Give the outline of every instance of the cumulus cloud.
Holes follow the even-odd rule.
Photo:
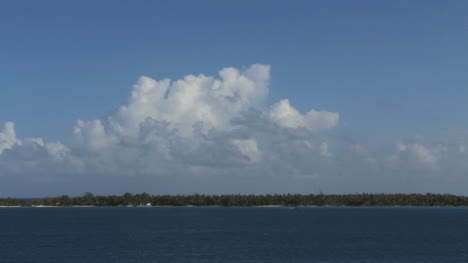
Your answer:
[[[398,142],[396,145],[396,150],[386,158],[385,163],[389,168],[397,169],[425,170],[427,172],[435,171],[440,172],[440,169],[447,165],[447,159],[450,154],[451,158],[457,157],[458,159],[461,152],[457,151],[453,146],[451,150],[447,145],[431,145],[420,142],[405,142],[407,143]]]
[[[24,149],[41,149],[45,151],[52,159],[56,160],[60,160],[64,158],[68,151],[68,147],[58,142],[44,143],[43,139],[39,138],[26,138],[22,140],[17,139],[15,130],[14,123],[10,122],[6,122],[2,132],[0,132],[0,155],[6,150],[14,151],[11,149],[18,150],[19,148]]]
[[[311,130],[317,130],[321,129],[332,128],[336,126],[338,122],[339,118],[339,114],[334,112],[321,111],[311,110],[305,114],[302,114],[292,107],[287,99],[284,99],[274,105],[273,105],[269,113],[271,120],[280,125],[286,127],[293,128],[302,127],[307,128]]]
[[[317,131],[332,128],[337,125],[339,114],[332,112],[312,110],[304,114],[293,108],[286,99],[272,106],[269,110],[262,111],[263,104],[268,94],[268,85],[270,77],[270,66],[255,64],[242,71],[234,68],[226,68],[219,71],[219,78],[202,75],[189,75],[180,80],[172,81],[168,79],[156,80],[142,76],[133,87],[129,101],[114,113],[102,119],[89,121],[79,120],[74,128],[73,135],[74,147],[83,152],[93,153],[93,161],[87,161],[86,164],[92,163],[94,168],[101,163],[106,165],[105,171],[109,172],[110,167],[119,167],[113,172],[136,171],[155,175],[171,173],[176,168],[190,174],[194,167],[204,167],[217,172],[219,167],[229,167],[233,170],[235,166],[244,165],[254,166],[269,159],[267,155],[275,153],[277,158],[279,153],[272,149],[272,145],[277,139],[294,141],[291,136],[297,132],[289,129],[303,128],[302,135],[314,137]],[[323,146],[314,150],[323,154],[318,156],[331,156]],[[141,160],[152,157],[152,161],[145,162]],[[279,137],[274,134],[283,130]],[[121,169],[127,164],[129,169]],[[138,169],[132,166],[139,163]]]
[[[261,175],[271,178],[306,178],[316,184],[340,185],[344,189],[353,183],[355,191],[368,182],[376,182],[411,176],[447,171],[457,175],[468,171],[468,167],[455,165],[459,169],[453,169],[454,163],[465,158],[465,147],[462,142],[455,145],[433,145],[419,141],[397,142],[388,141],[384,148],[330,136],[327,131],[338,126],[340,113],[313,108],[303,113],[293,107],[286,98],[270,106],[264,104],[269,93],[270,66],[255,64],[243,70],[225,68],[219,71],[218,77],[199,75],[189,75],[179,80],[156,80],[146,76],[140,77],[132,89],[128,102],[106,117],[94,120],[78,120],[71,135],[71,143],[67,145],[57,142],[45,142],[39,138],[29,138],[17,139],[13,122],[6,122],[0,133],[0,174],[18,175],[27,174],[87,175],[154,176],[204,176],[253,177]],[[383,175],[391,175],[395,177],[378,177]],[[288,185],[283,180],[281,185]]]
[[[109,132],[121,136],[134,136],[138,135],[139,125],[147,118],[162,121],[167,121],[181,135],[187,136],[191,134],[195,123],[201,122],[205,124],[204,131],[212,128],[224,130],[232,128],[230,122],[233,117],[252,107],[258,107],[267,96],[270,65],[253,65],[242,72],[234,68],[224,68],[219,73],[220,79],[201,74],[197,76],[189,75],[180,80],[172,81],[166,79],[159,81],[146,77],[141,77],[134,86],[128,104],[121,107],[115,115],[109,117],[107,121]]]
[[[10,122],[6,122],[3,129],[0,133],[0,155],[5,149],[9,149],[16,144],[20,143],[21,142],[17,140],[15,131],[14,127],[14,123]]]
[[[4,160],[14,157],[20,161],[28,151],[37,155],[44,154],[36,164],[42,167],[44,158],[50,161],[60,162],[60,167],[74,167],[68,173],[114,174],[121,175],[146,175],[195,174],[200,170],[205,174],[254,174],[260,172],[269,174],[288,173],[309,173],[303,168],[310,165],[301,163],[308,158],[318,158],[314,162],[319,162],[320,158],[328,158],[332,156],[327,147],[318,137],[317,132],[331,128],[337,125],[340,114],[333,112],[313,110],[303,114],[290,105],[288,100],[282,100],[268,109],[264,104],[269,91],[270,65],[255,64],[243,70],[228,68],[220,69],[218,78],[204,75],[188,75],[182,79],[173,81],[168,79],[156,80],[145,76],[141,77],[133,87],[128,103],[122,106],[109,116],[94,120],[78,120],[73,130],[71,144],[67,146],[60,143],[45,143],[39,138],[16,139],[13,123],[8,122],[0,135],[0,153],[8,148],[11,152],[0,157]],[[298,155],[299,150],[303,156],[292,160],[291,156]],[[21,173],[21,169],[12,169]]]

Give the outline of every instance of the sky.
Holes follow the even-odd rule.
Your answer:
[[[228,193],[287,193],[426,192],[468,194],[468,124],[466,120],[468,91],[468,1],[89,1],[20,1],[0,2],[0,196],[31,197],[62,194],[77,195],[87,192],[110,194],[145,191],[153,194]]]

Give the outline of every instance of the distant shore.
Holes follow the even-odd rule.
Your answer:
[[[284,206],[278,205],[256,206],[192,206],[186,205],[188,206],[0,206],[0,210],[2,208],[149,208],[147,209],[156,208],[287,208],[291,209],[308,208],[373,208],[377,209],[382,208],[435,208],[468,208],[468,206]]]
[[[448,194],[433,194],[429,193],[425,194],[371,194],[367,193],[338,195],[334,194],[291,194],[243,195],[239,194],[219,195],[205,195],[201,194],[185,195],[151,195],[147,193],[136,194],[126,193],[120,196],[116,195],[95,195],[91,193],[87,193],[81,196],[73,197],[65,195],[54,197],[19,199],[21,198],[6,198],[0,199],[0,207],[172,207],[253,207],[363,207],[468,207],[468,197]]]

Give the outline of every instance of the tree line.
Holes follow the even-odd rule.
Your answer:
[[[0,199],[0,206],[352,206],[356,207],[361,206],[468,206],[468,197],[448,194],[371,194],[367,193],[357,194],[282,194],[248,195],[235,194],[227,195],[206,195],[202,194],[182,195],[151,195],[147,193],[134,194],[128,193],[121,195],[95,195],[91,193],[86,193],[82,196],[72,197],[65,195],[54,197],[37,198],[32,200],[26,200],[14,198],[8,198]]]

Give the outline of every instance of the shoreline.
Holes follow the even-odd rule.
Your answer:
[[[324,207],[468,207],[468,196],[448,194],[433,194],[429,193],[423,194],[414,193],[404,194],[400,193],[390,194],[371,194],[367,193],[345,194],[265,194],[259,195],[233,194],[211,195],[202,194],[180,195],[151,195],[147,193],[136,194],[128,193],[121,195],[95,195],[88,192],[81,196],[72,196],[64,195],[52,197],[34,198],[0,198],[0,206],[15,206],[58,207],[62,206],[73,207],[91,207],[95,206],[122,207],[126,206],[133,207],[210,207],[216,206],[223,207]]]
[[[468,206],[288,206],[276,205],[254,206],[195,206],[191,205],[179,206],[100,206],[92,205],[86,206],[82,205],[66,206],[57,206],[35,205],[30,206],[0,206],[0,208],[287,208],[291,209],[304,208],[468,208]]]

